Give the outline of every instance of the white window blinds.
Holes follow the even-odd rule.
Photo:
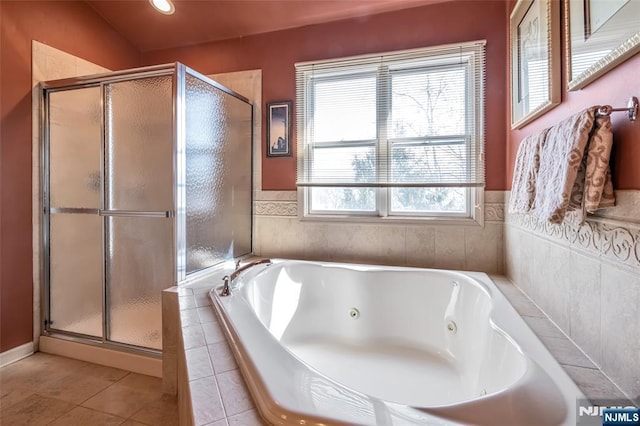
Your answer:
[[[296,63],[298,152],[297,185],[305,187],[483,187],[485,181],[483,124],[485,61],[485,41],[473,42],[327,61]]]

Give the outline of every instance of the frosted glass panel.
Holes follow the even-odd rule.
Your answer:
[[[99,86],[80,89],[49,93],[50,128],[50,207],[93,208],[100,208],[102,203],[101,178],[101,96]]]
[[[102,279],[103,266],[102,249],[102,219],[97,215],[73,214],[52,214],[50,220],[50,314],[51,328],[100,337],[102,336]]]
[[[230,236],[234,249],[234,257],[251,253],[252,205],[252,184],[251,180],[252,168],[252,110],[250,105],[226,94],[226,107],[228,134],[224,143],[225,155],[231,158],[233,166],[229,168],[223,179],[223,183],[227,188],[223,202],[225,207],[223,213],[232,231]]]
[[[151,211],[173,210],[173,124],[172,76],[160,76],[108,84],[105,88],[106,92],[107,141],[106,150],[107,209]]]
[[[173,285],[174,266],[172,241],[173,233],[172,219],[166,218],[134,217],[108,217],[107,277],[110,333],[108,340],[161,350],[162,339],[161,318],[161,291]]]
[[[250,105],[191,75],[186,76],[186,182],[187,248],[187,273],[205,268],[227,259],[249,253],[251,249],[251,143],[252,129]]]

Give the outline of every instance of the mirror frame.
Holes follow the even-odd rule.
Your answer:
[[[633,13],[631,8],[636,7],[640,9],[637,0],[625,3],[605,22],[598,28],[603,31],[595,31],[587,39],[587,33],[585,17],[589,3],[584,0],[565,0],[565,27],[567,90],[572,91],[581,89],[640,51],[640,30],[632,31],[640,27],[640,18],[637,12]],[[575,51],[580,47],[583,51],[594,52],[603,45],[611,49],[608,54],[593,62],[580,74],[573,78],[572,71],[572,62],[575,62]],[[616,38],[612,31],[622,23],[629,31]],[[584,39],[580,40],[574,34],[585,34]]]
[[[545,113],[559,104],[561,100],[561,71],[560,66],[561,62],[560,41],[560,5],[558,0],[519,0],[510,15],[510,65],[511,87],[511,129],[518,129]],[[519,26],[528,15],[537,11],[539,15],[528,18],[542,20],[540,27],[544,30],[539,36],[535,49],[543,49],[547,57],[547,67],[546,71],[548,82],[546,92],[535,94],[544,98],[542,102],[529,111],[525,111],[525,99],[521,99],[519,88],[523,83],[520,56],[520,45],[522,41],[519,36]]]

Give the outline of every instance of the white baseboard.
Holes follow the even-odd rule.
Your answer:
[[[121,369],[133,372],[162,378],[162,360],[139,355],[109,349],[46,336],[40,336],[39,349],[42,352],[58,355],[102,365]]]
[[[3,367],[33,354],[34,352],[34,342],[29,342],[22,345],[11,349],[4,352],[0,353],[0,367]]]

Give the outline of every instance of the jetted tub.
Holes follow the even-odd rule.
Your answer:
[[[486,274],[437,270],[283,260],[275,260],[272,265],[255,265],[233,281],[231,296],[219,296],[221,287],[211,291],[210,295],[246,382],[260,412],[269,423],[277,425],[327,425],[331,424],[386,425],[474,424],[483,425],[554,425],[575,424],[576,399],[584,396],[512,307]]]

